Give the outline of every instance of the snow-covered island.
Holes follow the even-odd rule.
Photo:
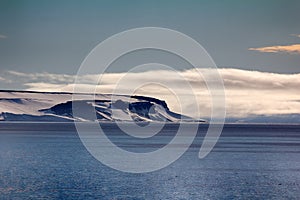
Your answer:
[[[84,121],[97,121],[109,122],[118,121],[127,121],[144,122],[155,121],[159,122],[163,121],[170,122],[178,122],[182,121],[187,122],[205,122],[205,120],[200,119],[199,120],[170,111],[165,101],[150,97],[138,96],[118,95],[117,98],[112,98],[111,94],[82,94],[73,96],[72,93],[39,92],[21,91],[0,91],[0,121],[27,121],[61,122]],[[85,115],[89,112],[94,112],[96,117],[91,119],[90,115]],[[72,115],[75,108],[77,115],[82,111],[82,115],[78,116]]]

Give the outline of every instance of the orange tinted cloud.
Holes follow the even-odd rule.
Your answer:
[[[249,50],[259,51],[259,52],[276,53],[280,52],[296,54],[300,54],[300,44],[294,44],[292,45],[275,46],[264,47],[256,48],[249,48]]]

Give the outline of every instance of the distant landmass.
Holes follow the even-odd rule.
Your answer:
[[[132,121],[137,122],[195,122],[204,123],[209,121],[209,118],[197,119],[177,113],[173,112],[169,109],[167,104],[164,100],[143,96],[116,95],[113,99],[111,94],[86,94],[74,95],[78,99],[73,99],[73,93],[57,92],[44,92],[22,91],[14,91],[0,90],[0,121],[39,122],[71,122],[76,121],[80,122],[91,121],[108,122],[121,121],[128,122]],[[241,118],[231,117],[227,116],[224,123],[232,123],[255,124],[259,123],[274,124],[282,123],[287,124],[300,124],[300,114],[284,114],[280,115],[251,115]],[[76,116],[73,115],[73,111],[76,111]],[[90,112],[94,112],[91,118]]]
[[[226,118],[225,122],[228,123],[241,123],[246,124],[244,123],[251,124],[260,124],[258,123],[265,124],[300,124],[300,114],[277,114],[275,115],[251,115],[244,118],[229,118],[231,117]]]
[[[104,122],[123,121],[148,122],[154,121],[160,122],[164,121],[171,122],[178,122],[182,121],[187,122],[205,122],[205,120],[199,119],[195,119],[170,111],[165,101],[150,97],[140,96],[117,95],[113,99],[110,94],[84,94],[76,95],[77,99],[73,99],[72,93],[46,92],[9,91],[0,91],[0,121],[31,121],[36,122],[40,121],[49,122],[96,121]],[[91,117],[90,111],[95,113],[94,117]],[[77,117],[72,114],[75,108]]]

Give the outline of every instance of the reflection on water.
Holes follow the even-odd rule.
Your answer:
[[[180,159],[166,168],[158,171],[144,174],[129,174],[110,169],[96,160],[87,152],[77,135],[72,125],[66,124],[51,125],[43,124],[0,124],[0,199],[34,199],[38,198],[67,199],[192,199],[300,199],[300,126],[292,125],[288,126],[244,125],[227,125],[224,130],[220,139],[214,150],[203,160],[198,159],[198,153],[206,128],[203,124],[199,130],[199,134],[190,148]],[[172,134],[177,127],[176,125],[168,125],[161,134],[150,139],[136,140],[120,133],[119,129],[112,124],[107,124],[105,128],[111,140],[123,148],[129,151],[141,152],[152,151],[161,147],[172,138]]]

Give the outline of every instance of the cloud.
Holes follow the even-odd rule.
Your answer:
[[[97,93],[112,93],[118,84],[118,92],[118,93],[129,94],[132,88],[135,90],[135,94],[142,95],[151,96],[166,100],[170,108],[177,112],[186,111],[183,113],[194,117],[195,111],[189,109],[192,96],[196,98],[200,109],[201,115],[205,117],[210,116],[211,108],[212,104],[211,99],[210,92],[207,88],[203,77],[209,77],[210,73],[210,69],[198,69],[203,76],[199,75],[195,69],[176,72],[175,71],[159,70],[134,73],[108,73],[103,75],[100,84],[94,85],[97,81],[100,75],[92,74],[85,75],[78,77],[81,81],[77,86],[81,92],[90,92],[96,90]],[[244,70],[229,68],[217,69],[224,82],[226,98],[226,108],[228,117],[245,117],[253,115],[259,115],[296,114],[300,113],[300,95],[299,91],[300,85],[300,74],[283,74]],[[43,73],[23,73],[10,71],[5,74],[6,79],[15,80],[19,80],[19,84],[28,90],[43,91],[50,91],[73,92],[75,76],[70,75]],[[179,102],[178,97],[183,97],[183,102]],[[121,80],[127,80],[122,82],[118,83]],[[190,83],[190,87],[185,83]]]
[[[300,37],[300,34],[291,34],[291,36]]]
[[[25,73],[14,71],[7,71],[3,74],[5,74],[5,77],[7,77],[11,79],[15,77],[18,77],[18,81],[23,82],[29,81],[34,82],[46,81],[50,83],[70,83],[74,81],[74,77],[73,75],[61,74],[52,74],[44,72],[45,73]],[[15,80],[17,79],[12,79]]]
[[[261,52],[274,53],[278,53],[280,52],[285,53],[296,54],[300,54],[300,44],[293,44],[291,45],[274,46],[261,47],[259,48],[249,48],[248,50],[258,51]]]
[[[8,37],[5,35],[1,35],[0,33],[0,39],[6,39]]]
[[[270,46],[254,48],[249,48],[248,50],[263,52],[270,53],[283,53],[296,54],[300,54],[300,44],[293,44],[289,45],[280,45]],[[300,35],[296,34],[290,34],[291,36],[300,37]]]

